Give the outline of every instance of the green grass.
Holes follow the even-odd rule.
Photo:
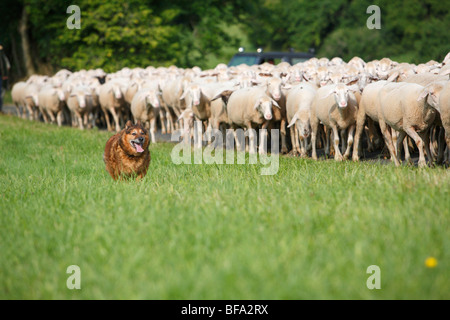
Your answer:
[[[148,175],[141,181],[114,182],[105,170],[102,158],[103,150],[110,133],[58,127],[0,115],[0,299],[450,299],[449,256],[450,171],[442,168],[421,169],[364,162],[360,163],[304,160],[282,157],[277,175],[260,176],[260,165],[173,165],[170,156],[173,144],[151,144],[152,161]],[[81,270],[81,290],[68,290],[66,268],[77,264]],[[381,270],[381,289],[368,290],[366,268],[377,264]],[[423,262],[430,255],[438,260],[436,268],[427,268]]]

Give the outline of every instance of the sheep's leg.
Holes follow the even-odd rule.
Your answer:
[[[267,152],[267,140],[268,134],[267,130],[268,122],[267,120],[262,126],[260,132],[260,139],[259,150],[259,154],[266,154]]]
[[[301,147],[300,155],[302,158],[306,158],[307,156],[307,138],[303,137],[301,138],[300,139],[300,149]]]
[[[406,132],[402,131],[399,131],[398,134],[396,143],[397,143],[396,149],[397,151],[397,157],[400,162],[402,157],[401,158],[402,152],[401,153],[402,145],[404,146],[405,145],[404,143],[406,135]],[[406,148],[405,150],[405,159],[406,157]]]
[[[391,129],[391,135],[394,147],[395,153],[397,157],[397,159],[399,159],[399,155],[398,142],[397,144],[399,132],[393,129]]]
[[[195,134],[197,138],[195,148],[199,148],[198,149],[202,148],[203,130],[203,122],[201,121],[195,121],[194,128]],[[195,142],[195,139],[194,140]]]
[[[408,138],[406,135],[406,137],[403,141],[403,147],[405,155],[405,161],[408,163],[412,164],[412,160],[410,154],[408,142]]]
[[[283,118],[280,123],[280,127],[281,143],[281,153],[284,154],[288,153],[288,150],[286,140],[286,122]]]
[[[438,164],[442,164],[444,159],[445,141],[445,134],[444,129],[443,127],[439,127],[438,144],[438,151],[437,162]]]
[[[325,137],[326,141],[325,144],[325,154],[327,158],[331,155],[330,154],[331,136],[330,138],[331,133],[330,129],[328,127],[324,127],[325,133]]]
[[[359,153],[360,139],[362,132],[363,131],[366,118],[366,114],[365,114],[364,110],[360,109],[358,111],[356,122],[356,123],[353,152],[352,159],[354,161],[359,161]]]
[[[31,120],[29,121],[34,120],[33,117],[34,113],[33,109],[31,105],[27,104],[26,107],[28,111],[28,119]]]
[[[110,122],[110,118],[107,110],[106,109],[102,109],[105,117],[107,127],[107,131],[112,131],[111,123]]]
[[[212,121],[213,121],[212,117],[207,121],[207,125],[206,132],[208,144],[211,144],[212,142]]]
[[[294,128],[294,143],[292,146],[292,150],[295,150],[296,155],[301,155],[301,149],[300,144],[301,140],[299,131],[299,127],[297,127],[297,124],[294,124],[294,126],[290,128]],[[291,134],[292,136],[292,133]]]
[[[424,145],[428,160],[430,164],[430,166],[432,166],[435,158],[432,153],[430,147],[430,130],[426,130],[425,132],[419,134],[419,135],[422,139],[424,141]]]
[[[167,131],[165,123],[166,117],[166,111],[161,108],[160,108],[159,112],[161,128],[161,134],[166,134]]]
[[[342,161],[343,159],[343,157],[340,151],[339,146],[340,139],[339,136],[339,131],[336,125],[332,124],[331,126],[332,128],[334,139],[333,138],[335,152],[335,156],[334,157],[335,161]]]
[[[52,124],[56,123],[56,119],[52,111],[50,111],[49,110],[48,115],[50,118],[51,123],[54,123]]]
[[[174,131],[174,127],[171,113],[166,111],[166,128],[167,132],[166,133],[170,134]]]
[[[445,130],[445,137],[446,147],[444,151],[444,162],[450,162],[450,130]]]
[[[40,111],[43,117],[44,121],[44,123],[48,123],[49,122],[48,119],[47,113],[42,109],[40,109]]]
[[[396,166],[400,166],[400,164],[399,160],[398,160],[395,152],[395,148],[393,144],[391,133],[390,129],[382,119],[379,123],[380,125],[381,130],[383,134],[384,139],[390,153],[391,159],[392,162],[393,160]]]
[[[347,160],[349,157],[352,146],[354,141],[354,137],[355,125],[352,125],[348,130],[347,148],[344,155],[344,159]]]
[[[84,130],[83,122],[81,114],[79,112],[75,112],[75,117],[73,118],[76,118],[78,123],[79,129]]]
[[[233,134],[235,141],[236,149],[237,151],[241,151],[241,145],[239,140],[239,136],[238,138],[237,133],[235,129],[233,129]]]
[[[249,148],[249,153],[252,154],[256,153],[256,137],[255,130],[251,127],[250,126],[248,130]]]
[[[56,118],[58,126],[62,126],[63,120],[63,111],[61,110],[57,113],[57,117]]]
[[[295,138],[296,132],[295,125],[289,128],[290,130],[290,135],[292,147],[292,153],[295,157],[297,151],[296,147]]]
[[[87,112],[85,112],[83,117],[84,121],[84,126],[89,128],[89,113]]]
[[[156,134],[156,119],[155,117],[150,120],[150,131],[151,139],[151,143],[156,143],[155,132]]]
[[[311,117],[311,139],[312,153],[311,155],[312,159],[317,160],[316,145],[316,139],[318,131],[318,125],[319,125],[318,121],[315,117]]]
[[[345,153],[345,152],[347,148],[347,130],[345,129],[341,129],[340,132],[340,140],[342,140],[342,145],[341,150],[340,148],[341,153]]]
[[[301,135],[300,128],[298,128],[295,124],[296,128],[295,134],[296,136],[296,146],[297,150],[300,155],[300,157],[304,158],[307,157],[307,149],[306,151],[307,145],[307,138],[306,138]]]
[[[113,108],[110,110],[114,120],[115,124],[116,128],[115,126],[115,131],[118,132],[120,131],[120,120],[119,116],[116,111],[115,108]]]
[[[424,142],[417,132],[411,127],[409,127],[405,129],[405,131],[414,141],[416,145],[419,150],[419,159],[418,166],[421,167],[425,167],[427,166],[424,153]]]

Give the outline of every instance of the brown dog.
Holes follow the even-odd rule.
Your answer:
[[[139,121],[134,125],[130,120],[126,124],[125,128],[113,136],[107,141],[103,158],[106,165],[106,169],[114,180],[135,176],[139,179],[143,178],[147,172],[151,158],[148,148],[149,144],[149,137],[148,132]]]

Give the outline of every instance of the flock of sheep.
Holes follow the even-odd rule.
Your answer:
[[[124,68],[117,72],[107,74],[101,69],[72,72],[64,69],[51,76],[34,75],[12,87],[12,98],[19,115],[34,120],[40,119],[60,125],[65,123],[81,128],[97,126],[119,131],[128,120],[145,122],[155,143],[155,131],[159,126],[163,134],[180,129],[187,133],[193,126],[194,120],[202,121],[206,131],[242,128],[248,130],[249,152],[266,152],[265,140],[255,134],[257,129],[280,129],[281,152],[307,157],[310,151],[312,159],[317,159],[316,145],[324,147],[326,156],[333,155],[336,161],[348,159],[351,155],[354,161],[358,161],[364,145],[370,151],[381,150],[386,146],[394,163],[400,166],[402,150],[406,161],[411,161],[410,148],[417,148],[419,152],[419,167],[427,166],[426,155],[430,164],[448,162],[450,157],[450,52],[442,62],[430,61],[419,65],[395,62],[388,58],[366,62],[357,56],[345,63],[341,58],[313,58],[292,66],[287,63],[229,67],[221,63],[212,70],[202,70],[197,67],[186,69],[171,67]]]

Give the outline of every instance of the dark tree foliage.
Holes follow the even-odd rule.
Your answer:
[[[1,0],[0,40],[13,63],[13,72],[18,76],[24,76],[24,56],[31,55],[35,68],[43,73],[50,73],[60,68],[75,70],[100,67],[109,72],[125,67],[168,66],[192,67],[211,68],[221,61],[226,63],[239,46],[244,45],[248,49],[262,47],[266,50],[286,50],[293,48],[300,52],[314,47],[318,56],[334,57],[339,56],[346,60],[358,55],[365,60],[379,59],[386,56],[398,61],[418,63],[434,60],[440,61],[450,49],[450,11],[447,1],[437,0],[377,0],[197,0],[172,0],[168,1],[144,0],[80,0],[76,1],[70,0]],[[81,12],[81,29],[70,29],[65,25],[71,13],[66,13],[67,7],[73,4],[79,5]],[[365,24],[370,15],[365,10],[373,4],[381,8],[381,29],[369,29]],[[18,27],[24,12],[28,13],[27,32],[30,44],[29,52],[24,52]]]

